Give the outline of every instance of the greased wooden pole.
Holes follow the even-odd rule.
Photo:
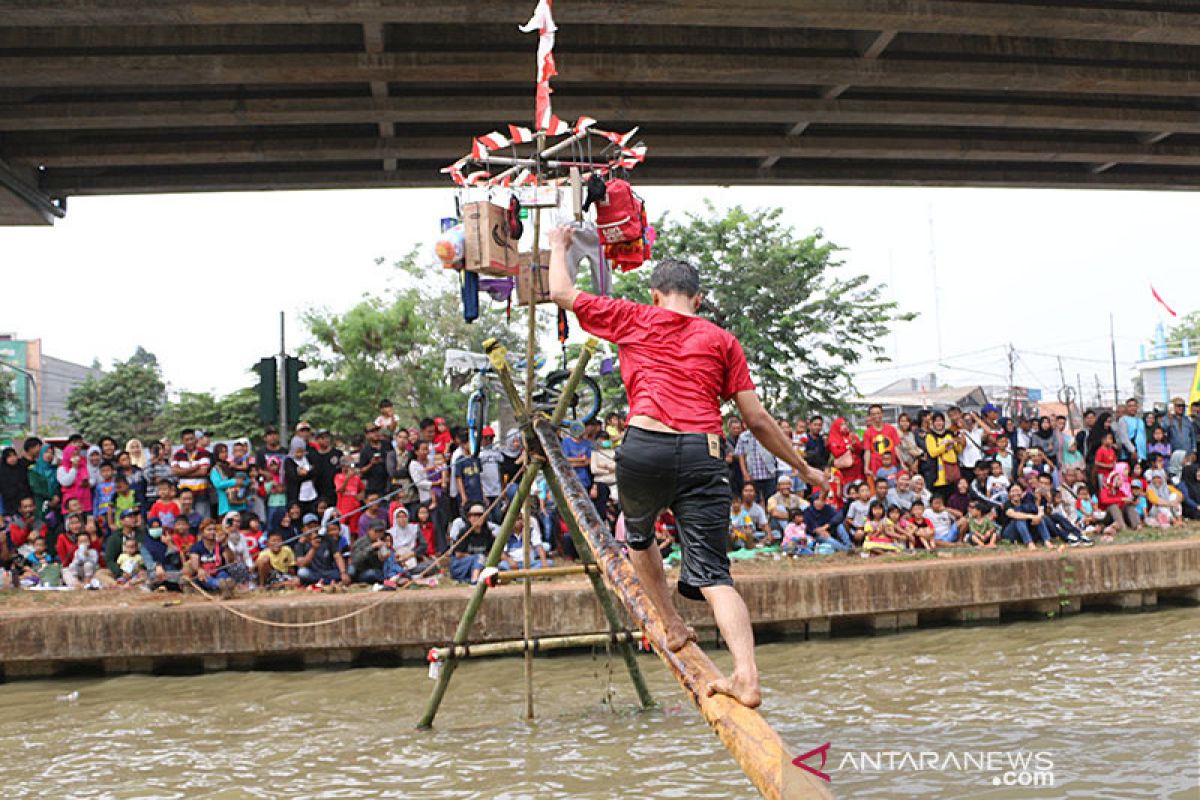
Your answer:
[[[552,488],[557,488],[561,496],[556,498],[560,512],[573,518],[577,527],[590,546],[608,586],[625,607],[672,674],[691,697],[705,719],[763,797],[769,800],[790,800],[794,798],[832,798],[825,784],[807,772],[790,766],[791,755],[778,735],[756,710],[749,709],[724,695],[705,696],[707,685],[721,676],[719,670],[697,644],[690,643],[676,653],[666,648],[665,629],[657,610],[646,593],[630,562],[608,532],[562,451],[557,429],[543,419],[534,422],[534,431],[548,462],[544,466]]]

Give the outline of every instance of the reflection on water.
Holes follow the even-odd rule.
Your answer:
[[[517,658],[468,663],[457,672],[433,733],[412,730],[432,685],[421,668],[265,673],[228,672],[192,677],[137,676],[3,685],[2,797],[189,798],[748,798],[755,792],[655,658],[642,657],[643,668],[664,708],[638,714],[621,662],[602,653],[541,658],[535,663],[539,720],[522,722],[522,661]],[[927,630],[886,637],[771,644],[760,647],[768,717],[796,753],[831,742],[829,768],[838,797],[1200,799],[1200,609],[1175,609],[1135,615],[1082,615],[1061,620],[984,628]],[[1053,761],[1053,785],[1030,789],[993,787],[994,772],[852,770],[846,755],[880,751],[941,753],[1042,751]]]

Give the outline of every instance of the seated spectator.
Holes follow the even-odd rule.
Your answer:
[[[784,528],[781,549],[784,554],[794,557],[809,555],[813,555],[813,539],[808,536],[804,524],[804,509],[796,507],[791,510],[789,524]]]
[[[408,510],[402,504],[395,508],[392,517],[392,526],[388,529],[392,550],[392,564],[384,567],[385,578],[391,578],[403,572],[415,575],[424,573],[432,561],[430,543],[420,525],[409,521]],[[429,536],[433,536],[432,524],[428,518],[428,509],[426,509],[426,520],[429,524]]]
[[[905,513],[909,512],[914,501],[918,499],[916,493],[911,490],[911,477],[905,473],[899,473],[896,478],[895,485],[888,489],[887,502],[888,507],[897,506]]]
[[[898,532],[895,521],[889,519],[884,505],[876,500],[871,500],[869,510],[869,515],[863,527],[864,534],[863,549],[864,554],[873,556],[899,552],[901,547],[897,544]],[[900,509],[896,509],[897,515]]]
[[[1036,546],[1033,542],[1033,536],[1035,532],[1048,549],[1052,547],[1049,528],[1040,512],[1032,494],[1027,495],[1020,486],[1011,486],[1009,492],[1009,498],[1004,507],[1003,513],[1005,524],[1001,532],[1002,539],[1014,543],[1019,540],[1025,544],[1029,550],[1035,550]]]
[[[140,554],[140,547],[136,539],[128,538],[122,538],[122,552],[117,559],[117,564],[120,575],[117,579],[117,583],[122,586],[132,586],[145,584],[147,580],[147,572]]]
[[[194,536],[199,534],[201,524],[206,518],[203,512],[195,508],[195,493],[189,489],[181,489],[178,493],[179,514],[188,524],[189,530]]]
[[[524,567],[523,515],[518,517],[506,545],[502,558],[500,569],[520,569]],[[530,538],[531,561],[529,565],[529,569],[540,569],[546,567],[553,566],[553,562],[548,557],[536,518],[531,517]]]
[[[654,528],[656,544],[664,561],[670,555],[678,539],[678,525],[673,512],[667,510],[660,514],[656,519]],[[623,515],[619,519],[622,530],[622,541],[624,541]]]
[[[1137,510],[1127,466],[1123,461],[1114,464],[1101,486],[1099,496],[1099,506],[1107,512],[1109,521],[1119,533],[1127,527],[1136,530],[1142,526]],[[1098,465],[1097,474],[1101,473]]]
[[[1152,475],[1151,482],[1147,495],[1150,506],[1150,511],[1146,518],[1146,524],[1164,528],[1176,526],[1183,524],[1182,493],[1168,482],[1164,473],[1156,470]],[[1162,428],[1156,428],[1157,432]]]
[[[56,563],[54,553],[49,550],[47,540],[42,536],[35,534],[28,539],[25,547],[20,550],[24,561],[24,567],[19,575],[14,576],[15,582],[24,587],[41,586],[61,586],[62,575],[60,565]],[[13,567],[18,566],[14,558]]]
[[[907,517],[907,525],[903,526],[905,530],[908,546],[914,550],[918,549],[933,550],[936,546],[935,531],[931,522],[926,516],[927,510],[923,501],[918,499],[913,504]]]
[[[319,520],[314,514],[307,514],[303,519],[303,536],[297,543],[296,553],[297,557],[298,577],[304,585],[328,586],[349,585],[352,580],[343,554],[344,542],[340,524],[333,523],[321,528]]]
[[[790,476],[780,476],[777,481],[777,491],[767,501],[767,512],[771,529],[777,539],[782,537],[794,511],[798,510],[802,511],[808,504],[800,495],[793,492],[794,479]]]
[[[296,573],[296,559],[293,549],[285,544],[282,532],[276,530],[267,533],[267,547],[259,553],[255,564],[258,586],[265,589],[299,588],[301,583]]]
[[[387,508],[380,502],[381,496],[378,492],[368,491],[365,496],[365,503],[363,511],[359,516],[357,528],[353,529],[357,539],[366,535],[370,526],[376,523],[382,523],[385,530],[389,527],[390,523],[387,514]]]
[[[935,494],[931,501],[931,507],[924,512],[923,516],[929,522],[933,532],[935,545],[945,546],[957,544],[959,539],[959,530],[957,522],[961,517],[960,513],[948,507],[946,502],[940,494]]]
[[[998,540],[998,527],[992,518],[984,513],[984,505],[978,501],[972,501],[968,507],[967,528],[965,540],[967,544],[978,547],[996,548]]]
[[[166,529],[173,529],[175,518],[181,514],[181,509],[175,498],[175,488],[173,482],[168,478],[163,477],[157,482],[157,498],[149,509],[148,516],[157,518]]]
[[[817,491],[813,493],[809,507],[803,511],[804,526],[808,535],[819,545],[824,545],[836,552],[844,552],[852,549],[852,542],[844,527],[841,513],[829,504],[824,492]]]
[[[732,503],[730,523],[731,527],[731,545],[736,549],[740,548],[753,549],[761,541],[769,538],[769,530],[767,517],[761,506],[755,502],[756,490],[752,482],[743,486],[742,497]]]
[[[31,496],[26,496],[19,500],[15,511],[9,520],[8,535],[13,546],[19,548],[35,538],[45,538],[49,533],[48,525],[37,517],[35,499]]]
[[[456,581],[475,584],[484,566],[485,559],[499,527],[484,518],[485,508],[481,502],[470,504],[465,518],[455,519],[448,533],[449,538],[452,543],[449,570],[452,578]]]
[[[844,522],[845,530],[856,545],[861,545],[865,537],[864,527],[870,513],[871,487],[865,482],[860,482],[851,487],[849,494],[855,498],[847,507]]]
[[[895,455],[891,450],[880,454],[881,464],[880,468],[876,470],[874,476],[875,480],[885,482],[889,489],[895,486],[897,477],[903,472],[899,466],[894,463]]]
[[[1058,507],[1058,494],[1054,487],[1052,477],[1047,474],[1043,474],[1038,477],[1034,491],[1035,501],[1050,530],[1051,534],[1065,541],[1069,546],[1089,545],[1093,544],[1072,521],[1072,515],[1066,515],[1059,512]]]
[[[176,547],[172,537],[168,533],[162,521],[157,517],[149,517],[146,536],[142,541],[140,553],[143,565],[147,571],[150,589],[166,591],[180,591],[180,578],[183,566],[181,551]]]
[[[369,525],[365,536],[359,537],[354,543],[351,553],[349,569],[351,580],[358,583],[377,584],[384,580],[384,564],[392,555],[391,540],[387,533],[387,525],[381,520],[375,520]]]
[[[114,497],[114,513],[118,518],[123,512],[131,510],[140,510],[140,503],[129,480],[125,474],[118,472],[114,480],[116,487],[116,493]]]
[[[228,554],[224,547],[218,540],[218,523],[214,520],[206,520],[201,524],[200,539],[189,549],[189,558],[185,568],[185,575],[206,591],[218,591],[227,596],[231,594],[235,585],[227,570]]]
[[[242,533],[241,515],[236,511],[231,511],[223,517],[219,537],[228,552],[229,560],[227,567],[229,575],[238,586],[247,587],[251,584],[255,567],[253,548],[247,536]]]
[[[88,533],[82,532],[75,537],[75,545],[72,549],[71,560],[64,569],[63,576],[65,584],[68,588],[77,589],[101,589],[101,582],[99,578],[99,552],[94,548],[92,538]]]
[[[920,500],[923,506],[928,507],[931,499],[931,493],[928,489],[924,477],[920,474],[911,476],[910,483],[910,488],[918,500]]]
[[[134,553],[140,552],[140,545],[144,535],[140,528],[140,514],[135,508],[121,512],[118,529],[109,534],[105,540],[103,552],[105,564],[114,580],[122,578],[122,573],[118,561],[125,548],[125,541],[134,541]]]

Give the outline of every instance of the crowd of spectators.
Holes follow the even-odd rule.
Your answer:
[[[302,421],[285,442],[277,428],[266,428],[260,440],[213,441],[203,430],[182,430],[178,442],[118,442],[106,436],[91,445],[75,434],[60,448],[34,436],[0,454],[0,587],[73,588],[139,587],[166,591],[196,586],[208,591],[312,587],[330,589],[358,583],[389,590],[413,581],[477,581],[514,492],[525,454],[516,430],[499,442],[492,428],[484,428],[477,454],[472,455],[468,430],[429,417],[408,428],[388,401],[349,447]],[[767,552],[796,557],[854,552],[870,555],[958,546],[1086,546],[1141,526],[1170,527],[1200,516],[1197,443],[1200,438],[1200,406],[1175,399],[1165,415],[1141,411],[1133,398],[1116,411],[1088,410],[1079,431],[1069,431],[1065,417],[1002,417],[1000,409],[927,411],[886,423],[881,406],[870,406],[861,431],[839,416],[828,428],[820,415],[780,425],[807,461],[829,475],[829,490],[814,490],[773,457],[735,417],[728,417],[723,451],[732,491],[728,548],[740,558]],[[563,451],[602,518],[622,538],[615,454],[625,431],[619,414],[574,427],[562,438]],[[526,565],[520,524],[505,543],[500,569],[537,568],[579,556],[543,478],[532,486],[531,562]],[[667,510],[655,526],[664,557],[675,549],[675,522]]]
[[[1117,410],[1087,410],[1078,430],[1070,431],[1065,416],[1002,416],[1000,408],[989,403],[976,413],[955,408],[899,415],[896,426],[885,422],[882,406],[869,406],[863,431],[854,431],[844,417],[834,419],[828,431],[820,414],[792,424],[782,418],[777,422],[810,464],[826,470],[831,482],[828,492],[810,491],[788,465],[776,460],[734,417],[727,420],[726,459],[734,492],[730,520],[730,547],[735,550],[766,550],[794,556],[860,551],[864,556],[959,546],[994,548],[1006,542],[1027,547],[1091,546],[1096,538],[1111,540],[1122,531],[1180,526],[1185,518],[1200,518],[1200,483],[1197,460],[1200,435],[1200,406],[1175,397],[1165,413],[1141,413],[1137,399],[1130,399]]]

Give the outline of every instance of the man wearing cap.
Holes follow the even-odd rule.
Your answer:
[[[1196,432],[1191,419],[1186,415],[1187,407],[1185,400],[1181,397],[1174,397],[1172,401],[1166,418],[1163,425],[1167,432],[1172,451],[1171,461],[1173,465],[1177,463],[1181,468],[1184,457],[1188,454],[1196,452],[1197,443]],[[1173,477],[1178,477],[1177,471]]]
[[[481,503],[474,503],[468,506],[464,517],[455,519],[447,535],[453,544],[449,568],[452,579],[461,582],[475,583],[484,565],[486,556],[498,531],[498,526],[484,518],[485,506]]]
[[[316,515],[308,514],[303,519],[303,534],[298,544],[302,545],[303,555],[296,549],[297,557],[298,576],[304,585],[326,585],[337,584],[348,585],[351,581],[347,563],[342,553],[343,541],[340,523],[333,522],[318,536],[320,523]]]
[[[594,295],[576,290],[566,266],[566,252],[572,240],[572,227],[562,225],[551,232],[550,298],[563,309],[574,311],[583,330],[620,346],[621,370],[630,405],[626,434],[617,455],[617,484],[625,515],[627,541],[635,570],[663,620],[669,649],[680,650],[694,637],[675,608],[665,578],[661,553],[655,542],[654,524],[662,510],[670,508],[676,517],[683,554],[678,589],[686,598],[707,600],[734,661],[732,675],[710,682],[707,694],[723,693],[751,708],[762,703],[749,611],[733,584],[727,552],[731,495],[722,437],[721,402],[734,400],[746,427],[779,459],[793,467],[804,482],[817,487],[829,486],[824,472],[811,468],[758,399],[743,351],[735,336],[697,315],[701,301],[698,269],[676,259],[659,259],[650,280],[652,306]]]
[[[485,502],[489,506],[503,492],[502,468],[504,457],[500,449],[495,443],[495,430],[489,426],[485,426],[481,433],[481,441],[479,454],[481,486]]]
[[[369,525],[366,536],[359,537],[352,547],[349,570],[352,581],[358,583],[374,584],[383,582],[383,566],[390,552],[390,538],[384,535],[388,524],[383,520],[375,520]]]
[[[366,485],[366,492],[374,492],[382,496],[387,493],[388,479],[385,454],[380,443],[381,434],[379,426],[372,422],[365,427],[365,441],[359,452],[358,464],[361,476]]]

